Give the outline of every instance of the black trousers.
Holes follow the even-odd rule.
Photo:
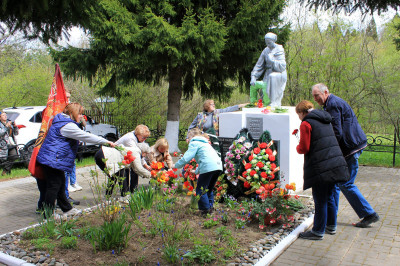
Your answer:
[[[18,158],[19,158],[17,151],[18,150],[14,147],[15,148],[8,149],[8,156],[2,160],[4,166],[3,167],[4,172],[8,174],[11,172],[11,169],[13,165],[13,162]]]
[[[66,212],[72,209],[72,207],[67,198],[65,192],[65,171],[57,169],[44,165],[42,165],[44,173],[46,185],[46,189],[44,199],[44,204],[49,207],[53,209],[55,208],[55,203],[57,199],[58,204],[63,212]],[[39,186],[39,190],[40,188],[42,186]]]
[[[108,173],[107,175],[109,179],[108,184],[106,190],[106,195],[111,195],[113,191],[114,187],[118,180],[119,185],[121,188],[121,196],[125,196],[129,190],[132,194],[138,184],[138,176],[130,167],[129,169],[122,169],[117,172],[111,176]],[[106,165],[103,160],[105,158],[102,149],[101,149],[95,153],[95,161],[97,166],[104,172]]]

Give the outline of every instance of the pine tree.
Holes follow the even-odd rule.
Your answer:
[[[157,83],[165,79],[169,82],[167,125],[166,136],[170,142],[170,150],[177,150],[177,139],[179,127],[180,100],[182,96],[190,97],[197,87],[205,97],[228,97],[232,91],[232,86],[227,85],[227,79],[238,81],[239,86],[245,87],[249,82],[251,70],[264,46],[264,35],[270,30],[278,34],[279,42],[284,43],[288,36],[289,28],[272,28],[280,23],[279,16],[284,6],[284,0],[199,1],[163,0],[154,1],[144,0],[133,1],[115,0],[99,0],[96,6],[88,10],[87,16],[90,16],[90,23],[84,27],[90,31],[91,37],[90,50],[69,48],[58,51],[53,50],[52,55],[60,64],[65,74],[82,76],[101,84],[103,93],[118,95],[117,87],[121,84],[129,84],[135,81],[143,81],[149,83]]]
[[[67,32],[65,31],[73,26],[77,26],[85,23],[88,18],[86,15],[85,11],[97,1],[95,0],[86,0],[82,1],[66,0],[43,0],[39,1],[33,0],[2,0],[0,6],[0,20],[7,27],[11,34],[18,30],[23,31],[26,37],[31,38],[39,38],[46,43],[50,40],[56,42],[59,37],[60,37]],[[0,33],[4,33],[5,29],[0,26]]]

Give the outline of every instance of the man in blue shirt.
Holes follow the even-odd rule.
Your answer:
[[[321,83],[312,86],[312,93],[314,100],[328,112],[332,117],[332,125],[340,147],[348,165],[350,173],[350,180],[344,183],[337,184],[334,198],[338,208],[339,202],[339,195],[341,190],[350,204],[361,220],[353,225],[363,228],[368,227],[373,223],[379,221],[379,216],[364,197],[354,183],[359,168],[358,159],[364,149],[367,145],[367,140],[366,136],[358,122],[357,118],[348,103],[342,99],[330,93],[326,85]]]

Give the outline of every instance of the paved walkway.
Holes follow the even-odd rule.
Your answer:
[[[272,265],[380,265],[400,265],[400,184],[400,169],[373,167],[360,167],[356,183],[361,191],[381,218],[379,222],[373,224],[371,228],[357,228],[351,225],[352,222],[359,221],[357,216],[343,195],[341,195],[340,209],[338,215],[338,227],[337,234],[333,236],[329,235],[325,235],[323,241],[314,241],[297,239]]]
[[[325,239],[321,241],[313,241],[297,239],[272,265],[400,265],[400,179],[400,170],[389,168],[361,167],[356,182],[361,191],[381,217],[381,220],[370,228],[361,229],[351,226],[352,222],[358,221],[358,217],[342,195],[338,219],[338,231],[335,236],[325,235]],[[0,182],[0,235],[36,223],[38,217],[35,213],[36,204],[39,195],[34,178],[28,177],[20,179]],[[93,205],[93,198],[89,184],[90,176],[89,169],[95,167],[85,167],[77,170],[78,183],[85,188],[81,191],[70,193],[73,198],[81,201],[79,208],[85,208]],[[144,184],[148,182],[147,180],[139,180]]]

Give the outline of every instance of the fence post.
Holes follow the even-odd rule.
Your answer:
[[[394,146],[393,159],[393,167],[395,167],[396,153],[396,144],[397,140],[396,127],[394,130],[394,143],[393,148]]]

